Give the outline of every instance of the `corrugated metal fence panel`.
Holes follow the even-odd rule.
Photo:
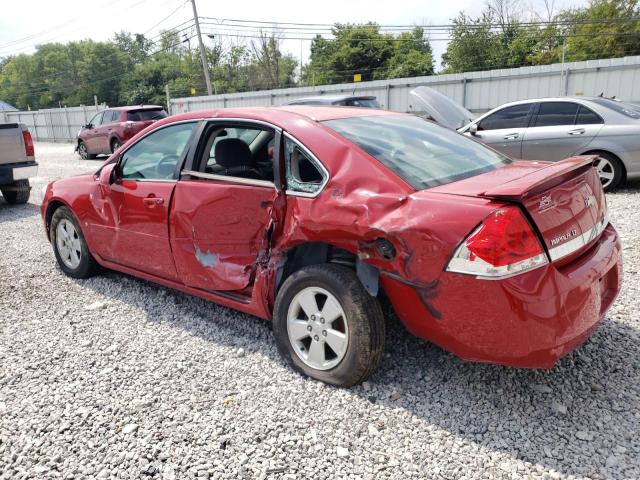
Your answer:
[[[48,109],[33,111],[26,111],[4,112],[0,113],[0,122],[9,123],[15,122],[27,125],[35,140],[44,141],[52,141],[56,142],[61,141],[74,141],[81,126],[86,124],[96,113],[107,108],[107,106],[103,104],[97,106],[84,106],[64,108]]]
[[[293,88],[175,99],[170,100],[172,114],[205,109],[231,107],[281,105],[295,99],[310,96],[337,94],[375,95],[384,108],[406,112],[412,109],[410,91],[420,85],[430,86],[464,105],[471,111],[483,112],[507,102],[531,98],[565,95],[597,95],[601,93],[634,102],[640,101],[640,56],[567,63],[563,66],[558,64],[455,74],[440,75],[323,86]]]

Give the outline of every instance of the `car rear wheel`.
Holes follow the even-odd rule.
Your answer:
[[[51,241],[58,264],[65,274],[74,278],[87,278],[94,275],[98,269],[98,265],[88,248],[87,244],[78,223],[73,214],[67,207],[60,207],[54,213],[51,220],[49,233]]]
[[[353,271],[343,266],[327,264],[306,267],[291,275],[284,283],[278,294],[274,309],[273,328],[277,345],[281,354],[295,370],[310,377],[336,386],[347,387],[364,381],[377,369],[382,357],[385,338],[385,325],[383,316],[378,300],[368,294]]]
[[[624,169],[619,159],[612,155],[605,152],[594,152],[598,157],[593,164],[597,171],[604,189],[607,192],[611,191],[618,187],[624,178]]]
[[[122,144],[117,138],[113,138],[111,142],[111,153],[114,153]]]
[[[22,179],[14,182],[10,185],[4,188],[0,189],[1,194],[9,204],[24,204],[29,200],[31,187],[30,186],[28,179]]]
[[[84,142],[79,142],[78,147],[78,153],[81,158],[86,160],[89,159],[95,159],[97,155],[93,154],[90,154]]]

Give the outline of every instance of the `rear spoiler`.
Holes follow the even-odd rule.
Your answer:
[[[536,194],[553,187],[567,180],[576,176],[590,168],[597,156],[592,155],[588,156],[575,156],[551,164],[534,172],[501,185],[494,187],[478,195],[482,197],[496,199],[502,199],[510,201],[517,201]]]

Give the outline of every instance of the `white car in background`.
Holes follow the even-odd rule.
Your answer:
[[[496,108],[474,119],[472,113],[446,96],[428,87],[419,87],[410,92],[414,98],[413,112],[425,116],[447,127],[457,129],[460,133],[474,137],[495,149],[513,158],[554,161],[577,155],[597,155],[598,159],[594,162],[605,190],[610,191],[623,184],[628,179],[640,178],[640,106],[602,97],[566,97],[531,99],[509,103]]]

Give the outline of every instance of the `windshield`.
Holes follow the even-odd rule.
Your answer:
[[[640,119],[640,106],[633,104],[609,99],[605,98],[594,98],[590,100],[595,103],[609,108],[628,117],[636,119]]]
[[[324,124],[364,150],[386,166],[417,190],[437,186],[466,178],[499,168],[512,161],[507,158],[462,135],[412,115],[356,117],[326,121]]]
[[[144,121],[161,119],[167,117],[167,114],[164,109],[145,109],[147,110],[128,111],[128,121]]]

